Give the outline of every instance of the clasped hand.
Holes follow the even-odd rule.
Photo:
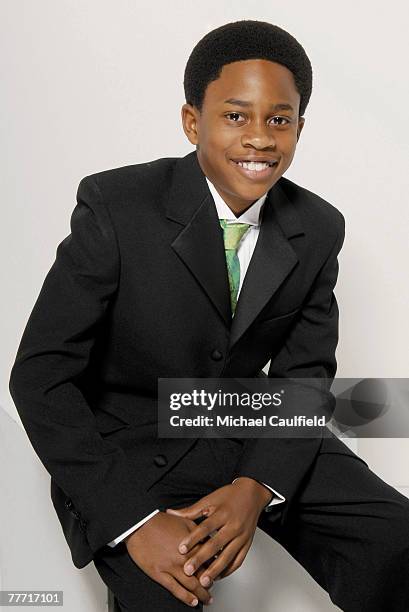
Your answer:
[[[193,520],[203,516],[207,517],[181,540],[179,546],[179,552],[187,557],[184,566],[184,571],[187,576],[191,576],[200,569],[200,582],[204,587],[209,588],[215,580],[227,577],[241,566],[245,558],[253,540],[259,516],[262,510],[271,498],[272,494],[265,486],[250,478],[240,477],[234,483],[221,487],[190,506],[182,509],[166,509],[167,513]],[[199,568],[208,563],[205,570]],[[196,546],[202,542],[200,548]]]

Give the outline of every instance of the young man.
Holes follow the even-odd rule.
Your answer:
[[[69,237],[62,241],[26,327],[11,374],[10,389],[30,441],[51,476],[51,496],[77,568],[93,560],[100,575],[114,593],[120,610],[176,611],[209,603],[212,583],[234,572],[244,562],[257,526],[281,543],[330,595],[333,602],[346,611],[406,611],[409,607],[408,565],[409,557],[408,500],[380,479],[335,436],[303,439],[169,439],[156,437],[158,377],[257,377],[270,359],[268,377],[334,378],[336,370],[335,352],[338,336],[338,307],[333,293],[338,271],[337,257],[344,239],[344,218],[331,204],[282,176],[293,160],[312,86],[312,68],[303,47],[285,31],[266,22],[244,21],[224,25],[205,36],[194,49],[185,68],[186,103],[182,108],[183,129],[195,150],[182,158],[167,158],[97,173],[80,181]]]

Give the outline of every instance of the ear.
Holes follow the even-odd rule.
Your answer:
[[[197,145],[199,141],[198,126],[199,111],[195,107],[190,104],[184,103],[181,109],[181,114],[183,129],[191,144]]]
[[[300,117],[298,121],[297,132],[297,143],[298,141],[305,122],[305,118],[304,117]]]

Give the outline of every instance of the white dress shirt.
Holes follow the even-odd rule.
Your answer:
[[[229,223],[245,223],[251,225],[244,234],[238,246],[237,253],[240,265],[240,278],[237,299],[238,299],[249,264],[258,238],[261,220],[262,208],[267,196],[267,192],[256,201],[243,213],[238,218],[225,202],[212,184],[206,176],[207,183],[216,207],[219,219],[225,219]],[[109,543],[109,547],[113,547],[155,515],[160,509],[156,509],[151,513],[136,524]],[[284,502],[285,498],[268,485],[261,483],[265,486],[273,493],[273,497],[263,510],[269,511],[273,505]]]

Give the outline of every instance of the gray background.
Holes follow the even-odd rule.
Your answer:
[[[409,215],[407,210],[408,176],[407,4],[403,0],[331,3],[320,0],[308,3],[264,1],[149,2],[92,0],[3,0],[0,4],[1,121],[2,267],[0,400],[1,412],[0,484],[3,494],[0,521],[0,587],[11,589],[64,589],[66,610],[106,611],[106,590],[92,566],[75,570],[48,496],[49,478],[28,442],[8,392],[9,373],[21,334],[46,274],[54,259],[57,244],[67,235],[78,182],[83,176],[100,170],[170,156],[183,156],[192,149],[181,128],[180,108],[183,103],[183,70],[191,49],[204,34],[225,22],[248,18],[270,21],[290,31],[305,47],[314,68],[314,88],[295,158],[286,176],[332,202],[346,215],[346,240],[340,256],[340,274],[336,292],[341,311],[338,376],[350,377],[407,377],[409,283],[407,277]],[[297,564],[259,530],[243,567],[216,588],[214,610],[242,612],[255,607],[261,611],[328,612],[334,609],[327,596]],[[409,485],[407,440],[360,441],[354,447],[380,476],[406,493]]]

